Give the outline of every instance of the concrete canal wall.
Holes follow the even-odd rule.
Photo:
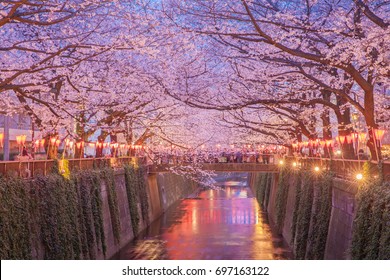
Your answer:
[[[349,249],[351,244],[353,222],[357,206],[357,201],[356,197],[357,191],[357,185],[340,179],[333,179],[331,182],[331,204],[328,228],[325,248],[323,256],[324,259],[350,259]],[[297,232],[296,223],[300,201],[296,206],[297,194],[297,188],[301,188],[298,175],[290,174],[286,180],[287,186],[287,192],[284,198],[284,216],[282,224],[278,226],[278,196],[278,192],[281,185],[279,182],[281,179],[279,174],[273,174],[270,181],[269,190],[268,201],[265,206],[263,201],[262,206],[268,213],[271,225],[278,230],[295,254],[299,241],[296,236]],[[325,194],[320,194],[318,189],[313,188],[310,218],[308,232],[307,244],[304,245],[305,249],[304,258],[310,257],[310,235],[315,230],[314,227],[322,222],[327,223],[327,220],[315,222],[316,218],[320,219],[324,217],[315,217],[316,210],[319,206],[315,206],[318,196]],[[251,173],[250,186],[254,194],[257,194],[259,200],[259,185],[262,184],[261,178],[265,174],[257,173]],[[260,193],[260,200],[262,198]]]
[[[161,174],[145,174],[145,178],[147,191],[149,209],[147,223],[141,219],[138,232],[143,231],[149,224],[161,215],[168,208],[179,200],[196,191],[198,185],[192,181],[181,176],[170,173],[165,173]],[[121,237],[121,242],[116,244],[112,228],[108,196],[107,189],[103,183],[102,195],[103,203],[104,227],[107,239],[107,251],[106,258],[109,258],[115,254],[125,245],[133,239],[134,237],[126,190],[124,171],[118,171],[115,176],[119,210],[120,211]],[[141,217],[141,206],[138,204],[138,212]],[[105,258],[101,253],[99,259]]]

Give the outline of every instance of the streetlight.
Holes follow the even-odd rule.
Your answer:
[[[361,173],[357,173],[359,174],[356,174],[355,178],[360,181],[361,180],[363,179],[363,174]]]

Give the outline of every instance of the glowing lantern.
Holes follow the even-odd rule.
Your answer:
[[[40,141],[38,140],[37,139],[34,143],[35,148],[36,147],[40,147],[39,146]]]
[[[57,139],[55,137],[51,137],[53,138],[50,138],[50,143],[53,147],[55,144]]]
[[[349,135],[347,135],[346,138],[347,143],[353,143],[353,134]]]
[[[321,169],[317,166],[315,166],[314,170],[315,172],[319,172],[320,170]]]
[[[333,147],[334,143],[333,140],[326,140],[326,145],[329,147]]]
[[[3,146],[4,134],[2,133],[0,133],[0,146],[2,147]]]
[[[356,179],[358,180],[362,180],[363,178],[363,177],[362,173],[358,173],[357,175],[356,173]]]
[[[364,142],[367,136],[367,134],[365,133],[359,133],[358,136],[360,142]]]
[[[385,130],[379,129],[373,129],[373,132],[375,136],[376,140],[382,141],[383,138],[385,133]]]
[[[73,141],[72,141],[69,142],[69,146],[72,150],[74,143]]]
[[[40,144],[42,147],[43,147],[45,143],[45,139],[41,139]]]
[[[293,149],[297,149],[298,148],[298,144],[292,143],[292,145]]]
[[[346,136],[338,136],[338,141],[339,139],[340,144],[344,144],[345,142]]]
[[[81,148],[83,145],[83,141],[76,143],[76,145],[77,149],[81,149]]]
[[[55,141],[56,146],[58,147],[60,145],[61,141],[59,139]]]
[[[21,143],[21,136],[16,136],[16,141],[19,146]]]

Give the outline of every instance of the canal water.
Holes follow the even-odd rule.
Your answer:
[[[268,222],[266,213],[262,211],[250,189],[246,184],[245,177],[238,178],[223,177],[218,180],[220,187],[216,189],[206,189],[200,192],[194,197],[181,200],[178,204],[170,208],[143,233],[119,252],[114,259],[144,259],[177,260],[232,260],[239,259],[246,260],[287,259],[292,257],[291,251],[285,245],[282,238],[273,233]]]

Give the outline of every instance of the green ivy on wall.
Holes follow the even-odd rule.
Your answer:
[[[121,229],[119,211],[118,201],[117,197],[115,179],[114,170],[110,168],[107,168],[103,170],[103,174],[104,180],[106,184],[108,196],[108,200],[111,219],[115,242],[119,244],[120,242],[120,233]]]
[[[141,166],[140,167],[136,167],[129,165],[125,167],[125,174],[126,188],[129,208],[133,230],[134,236],[138,235],[139,227],[139,223],[141,218],[145,225],[149,223],[149,202],[146,183],[145,182],[145,167]],[[141,217],[140,217],[138,209],[138,203],[140,204],[141,212]]]
[[[279,179],[278,186],[276,194],[276,225],[278,232],[282,232],[285,217],[286,211],[287,200],[288,196],[289,182],[290,173],[288,169],[285,167],[280,171],[279,175]]]
[[[326,173],[319,175],[314,182],[314,189],[316,193],[314,204],[314,209],[311,216],[311,221],[312,225],[309,237],[309,241],[306,259],[312,259],[317,260],[324,259],[327,238],[331,212],[332,188],[332,178],[335,176],[330,172],[326,172]]]
[[[378,256],[377,258],[381,260],[389,260],[390,258],[390,184],[389,182],[382,184],[382,188],[381,192],[383,200],[385,200],[385,206],[383,209],[382,217],[381,236],[379,242],[379,249]]]
[[[308,170],[302,170],[302,183],[300,196],[299,203],[297,211],[296,227],[294,243],[294,249],[296,259],[305,259],[307,243],[309,234],[309,230],[311,217],[313,200],[313,179],[311,175]]]
[[[383,182],[383,176],[380,174],[376,180],[371,179],[372,177],[372,167],[368,162],[364,166],[364,178],[371,178],[363,182],[360,187],[357,196],[358,206],[353,226],[353,233],[350,251],[352,259],[390,259],[390,221],[389,217],[390,201],[390,182]]]
[[[100,179],[100,171],[89,170],[74,174],[69,180],[55,172],[44,177],[40,176],[31,181],[12,178],[0,178],[0,253],[2,259],[29,259],[33,257],[48,259],[96,259],[96,250],[101,250],[104,256],[106,252],[106,245],[103,222],[102,201]]]
[[[270,192],[272,184],[274,179],[274,175],[270,173],[269,172],[267,179],[266,186],[265,186],[264,203],[263,201],[264,209],[267,210],[268,208],[269,200],[270,196]]]
[[[258,202],[260,205],[260,206],[264,207],[263,204],[265,196],[265,191],[267,178],[268,174],[266,173],[264,174],[260,174],[257,179],[256,188],[256,195]]]
[[[28,193],[28,184],[20,178],[9,178],[11,179],[0,178],[0,259],[31,259],[30,225],[30,221]]]
[[[102,207],[103,205],[102,196],[100,172],[98,171],[90,171],[91,193],[92,206],[92,210],[94,225],[95,234],[97,247],[102,249],[104,257],[106,256],[106,250],[107,250],[103,219],[103,211]]]
[[[138,194],[137,189],[138,191],[136,172],[134,166],[130,165],[126,165],[125,168],[125,180],[127,195],[129,209],[131,220],[134,237],[138,234],[139,226],[139,221],[140,219],[138,211]]]
[[[142,217],[144,224],[148,224],[149,222],[149,202],[147,190],[145,174],[146,170],[147,169],[143,166],[139,166],[137,175],[138,181],[138,187],[139,197],[141,205],[141,209]]]
[[[39,235],[44,247],[44,259],[76,259],[80,257],[80,242],[78,232],[78,227],[79,223],[74,221],[75,217],[73,215],[78,212],[78,203],[74,201],[73,197],[78,195],[74,193],[76,190],[70,186],[73,182],[65,180],[62,176],[53,173],[45,177],[39,177],[34,180],[31,185],[33,195],[32,200],[36,203],[38,211],[39,227]]]
[[[298,172],[295,181],[295,200],[293,214],[291,229],[291,235],[292,235],[291,239],[291,243],[294,244],[295,237],[297,224],[298,216],[298,211],[300,203],[301,195],[302,176],[302,172]]]

